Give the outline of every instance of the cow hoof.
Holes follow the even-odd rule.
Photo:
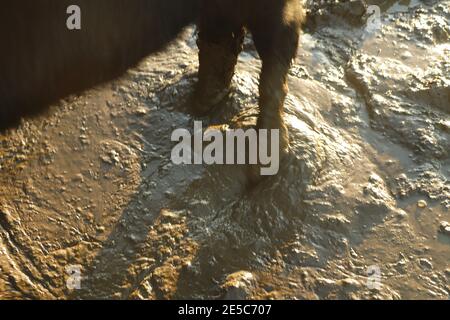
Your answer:
[[[279,159],[279,163],[277,172],[273,175],[263,175],[261,169],[267,167],[260,164],[250,164],[246,165],[245,173],[246,177],[246,186],[249,191],[253,189],[267,179],[274,176],[278,175],[282,170],[283,166],[287,165],[289,156],[289,145],[285,148],[280,150]]]
[[[217,90],[211,93],[202,92],[194,94],[191,100],[191,106],[193,114],[197,116],[204,116],[208,114],[212,109],[229,96],[231,92],[231,88],[221,90]]]
[[[260,166],[258,165],[247,165],[246,172],[247,183],[247,187],[250,191],[252,189],[260,183],[266,176],[261,175],[260,170]]]

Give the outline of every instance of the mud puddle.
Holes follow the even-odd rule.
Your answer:
[[[286,114],[291,134],[291,152],[277,176],[265,180],[253,190],[247,191],[242,167],[175,166],[170,160],[172,130],[192,127],[194,120],[183,107],[194,83],[197,58],[194,30],[189,30],[165,52],[150,58],[119,80],[63,102],[48,116],[24,123],[18,131],[0,138],[0,298],[153,299],[188,298],[356,299],[361,298],[390,299],[449,299],[450,243],[445,223],[450,222],[449,91],[448,37],[449,1],[371,1],[381,7],[383,26],[369,34],[365,19],[361,14],[361,1],[324,2],[312,6],[302,45],[289,77],[290,93],[286,103]],[[257,113],[257,88],[260,63],[249,41],[234,80],[236,91],[204,120],[209,124],[253,124]]]

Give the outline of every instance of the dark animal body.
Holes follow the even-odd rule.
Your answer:
[[[200,51],[199,80],[195,91],[193,107],[197,113],[206,113],[213,104],[222,98],[229,89],[239,53],[241,49],[245,30],[250,30],[263,65],[260,83],[260,114],[257,127],[270,129],[281,128],[283,146],[287,146],[287,133],[282,117],[282,108],[287,91],[286,80],[290,64],[296,53],[303,12],[299,0],[48,0],[8,0],[2,2],[0,18],[0,131],[17,126],[23,117],[39,114],[50,104],[72,93],[77,93],[118,76],[150,54],[160,50],[178,35],[183,28],[192,23],[197,23],[200,30],[198,43]],[[81,9],[81,30],[70,30],[66,27],[67,7],[77,4]]]

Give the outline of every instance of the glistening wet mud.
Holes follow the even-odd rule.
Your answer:
[[[197,57],[194,29],[190,29],[166,51],[151,57],[121,79],[60,103],[45,117],[24,123],[17,131],[0,137],[0,298],[75,299],[267,298],[328,299],[342,298],[415,299],[449,299],[450,289],[450,235],[445,223],[450,222],[449,146],[450,104],[449,58],[450,54],[449,1],[372,1],[382,8],[382,27],[368,33],[360,1],[326,1],[313,5],[301,41],[302,45],[290,74],[286,114],[292,147],[277,176],[266,179],[250,191],[246,186],[244,166],[179,166],[171,164],[171,132],[177,128],[192,128],[194,119],[184,106],[194,86]],[[259,60],[249,40],[233,81],[236,88],[230,97],[218,105],[203,121],[209,125],[251,125],[256,121]],[[80,290],[67,287],[69,266],[80,266],[82,278]],[[380,270],[380,285],[374,285],[370,276],[374,268]]]

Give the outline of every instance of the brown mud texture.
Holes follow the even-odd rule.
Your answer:
[[[172,131],[177,128],[192,128],[194,118],[183,108],[195,85],[198,53],[195,28],[190,28],[165,51],[150,57],[118,80],[61,101],[45,116],[24,122],[19,129],[0,136],[0,299],[230,299],[448,299],[450,295],[450,1],[373,1],[310,1],[301,45],[288,78],[290,90],[285,105],[286,123],[290,133],[290,151],[277,176],[268,178],[249,191],[245,186],[244,168],[227,166],[175,165],[170,161]],[[203,119],[207,125],[231,125],[255,124],[258,111],[257,86],[261,63],[251,41],[246,38],[233,81],[234,91]]]

